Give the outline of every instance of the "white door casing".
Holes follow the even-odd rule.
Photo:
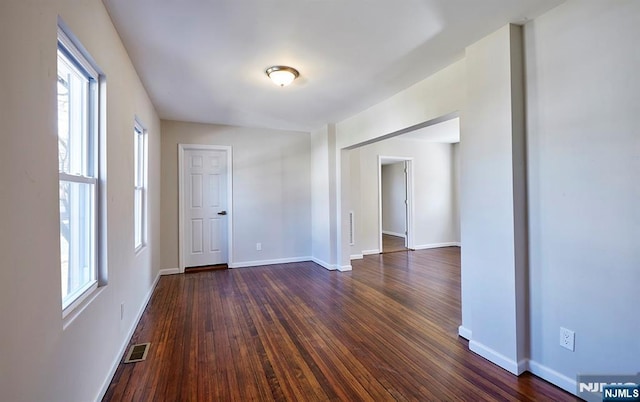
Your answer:
[[[411,249],[415,249],[414,232],[414,192],[413,188],[414,184],[413,173],[413,157],[399,157],[378,155],[378,219],[379,249],[381,253],[383,249],[382,232],[382,164],[392,162],[405,162],[406,198],[405,204],[406,208],[406,226],[405,247]]]
[[[408,248],[409,242],[409,215],[410,215],[409,210],[410,196],[409,191],[410,187],[409,178],[410,162],[405,160],[403,164],[404,172],[404,177],[403,175],[404,183],[404,191],[405,189],[404,195],[405,203],[404,207],[405,213],[405,231],[404,244],[405,248]]]
[[[229,262],[231,217],[230,209],[231,177],[231,152],[230,147],[225,147],[179,144],[179,157],[180,243],[180,272],[184,272],[184,268],[188,267],[224,264]]]

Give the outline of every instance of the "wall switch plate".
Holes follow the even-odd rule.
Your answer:
[[[562,327],[560,327],[560,346],[561,346],[571,351],[575,351],[575,332],[566,328]]]
[[[256,243],[256,249],[257,251],[261,251],[262,250],[262,246],[261,243]]]

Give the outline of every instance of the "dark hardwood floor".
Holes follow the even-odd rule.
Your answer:
[[[395,252],[400,251],[405,251],[409,250],[405,247],[405,239],[402,237],[385,234],[383,232],[382,236],[383,246],[383,253]]]
[[[120,365],[105,396],[104,401],[405,401],[471,400],[546,401],[578,400],[573,396],[530,374],[516,377],[469,351],[467,342],[456,335],[460,321],[460,253],[457,247],[368,256],[353,263],[353,272],[332,272],[312,263],[298,263],[167,276],[161,278],[132,339],[132,343],[152,342],[146,361],[132,364]]]

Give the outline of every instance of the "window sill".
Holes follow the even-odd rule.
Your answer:
[[[96,283],[95,285],[91,287],[85,292],[73,303],[63,310],[62,314],[63,322],[63,331],[94,301],[102,292],[105,288],[105,286],[100,286]]]

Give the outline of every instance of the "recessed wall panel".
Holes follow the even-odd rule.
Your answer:
[[[209,187],[208,186],[209,194],[208,199],[211,207],[218,207],[220,204],[220,190],[221,192],[220,185],[221,183],[220,176],[216,174],[211,174],[208,179]]]
[[[221,230],[221,220],[217,218],[210,220],[210,239],[209,252],[219,252],[221,248],[221,240],[220,236]]]
[[[202,156],[198,155],[195,155],[191,157],[191,168],[202,168],[203,166],[203,160]]]
[[[191,248],[192,246],[191,253],[194,254],[203,254],[203,219],[191,219]]]
[[[203,204],[203,186],[202,184],[203,178],[201,174],[191,174],[191,208],[202,208]]]

